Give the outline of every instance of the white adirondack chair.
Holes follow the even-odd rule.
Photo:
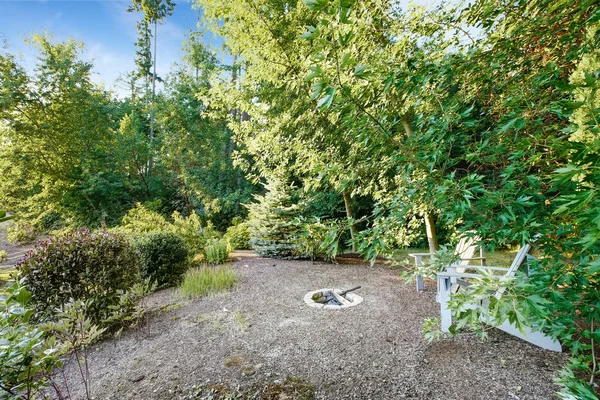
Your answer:
[[[452,314],[450,309],[448,309],[448,302],[451,296],[453,282],[465,283],[464,287],[469,285],[465,280],[469,278],[478,278],[484,276],[476,273],[465,273],[463,268],[457,268],[459,265],[453,265],[446,270],[437,274],[438,280],[438,299],[441,309],[441,330],[447,333],[452,323]],[[524,334],[507,320],[500,325],[495,327],[528,342],[545,349],[560,352],[562,351],[562,347],[558,341],[540,332],[526,328]],[[514,276],[519,267],[524,264],[529,255],[528,254],[532,245],[527,244],[521,248],[518,252],[509,268],[482,266],[470,266],[467,268],[479,270],[484,269],[501,272],[503,276]],[[502,296],[506,288],[502,287],[493,295],[498,299]],[[487,306],[483,303],[482,307]]]
[[[477,236],[469,237],[463,236],[458,243],[455,250],[455,254],[459,255],[461,260],[457,265],[470,265],[471,261],[479,260],[481,265],[484,266],[486,258],[484,247],[477,244],[481,241],[481,238]],[[415,266],[418,267],[423,264],[423,257],[430,257],[436,253],[412,253],[408,255],[415,259]],[[423,276],[417,276],[416,283],[417,291],[422,291],[424,288]],[[473,257],[477,249],[479,249],[479,257]],[[464,272],[465,268],[458,268],[456,272]]]

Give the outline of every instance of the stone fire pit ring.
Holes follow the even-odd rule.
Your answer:
[[[304,296],[304,301],[308,306],[319,309],[330,310],[339,310],[352,307],[357,305],[364,301],[362,297],[354,293],[346,293],[343,297],[338,295],[343,292],[341,289],[333,289],[325,288],[308,292]],[[319,293],[328,293],[334,296],[338,299],[340,304],[324,304],[313,301],[313,295]]]

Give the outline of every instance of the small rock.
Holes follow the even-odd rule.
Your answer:
[[[133,378],[129,379],[130,382],[135,383],[139,382],[145,378],[145,375],[140,375],[138,376],[137,376]]]

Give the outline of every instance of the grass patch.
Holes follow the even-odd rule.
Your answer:
[[[508,267],[510,266],[519,248],[512,250],[498,250],[493,253],[486,252],[486,264],[491,266]],[[408,249],[402,249],[393,254],[395,260],[406,260],[410,266],[414,265],[414,259],[407,255],[411,253],[429,253],[429,248],[412,248]],[[475,265],[479,265],[478,261],[472,263]],[[478,257],[478,253],[474,256]]]
[[[229,266],[222,266],[218,267],[205,267],[190,269],[185,273],[183,282],[180,286],[179,291],[180,295],[185,298],[192,298],[201,297],[230,290],[235,283],[236,277],[233,269]]]
[[[232,314],[234,318],[234,319],[238,326],[241,332],[245,332],[248,330],[249,324],[248,320],[241,312],[237,311],[233,311]]]

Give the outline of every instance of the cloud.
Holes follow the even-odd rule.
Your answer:
[[[123,90],[118,88],[115,83],[120,76],[125,73],[134,69],[135,66],[132,55],[128,52],[121,52],[109,49],[107,46],[100,42],[91,43],[86,47],[85,58],[92,59],[94,66],[93,82],[104,84],[106,88],[114,90],[119,96],[124,96]]]

